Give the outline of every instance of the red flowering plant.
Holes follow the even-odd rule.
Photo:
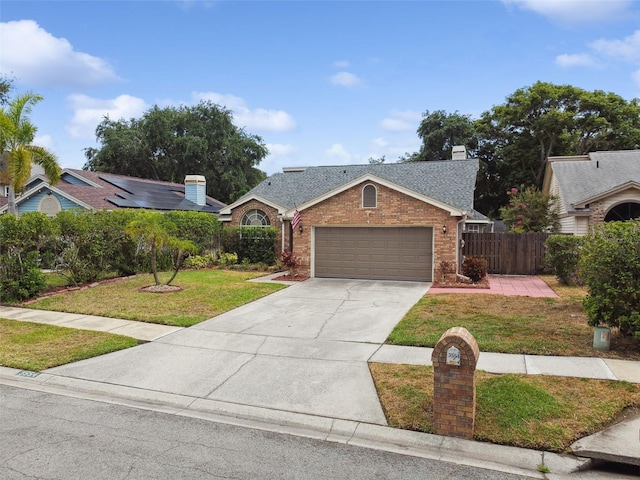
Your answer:
[[[298,265],[298,258],[291,252],[286,250],[281,253],[281,260],[285,268],[289,270],[289,276],[295,276],[295,270]]]
[[[556,198],[553,196],[540,191],[534,187],[527,187],[521,186],[520,189],[516,188],[512,188],[506,192],[509,197],[508,205],[501,208],[500,210],[504,223],[509,226],[511,232],[517,233],[536,232],[545,232],[557,230],[558,224],[558,220],[557,211],[555,203]]]

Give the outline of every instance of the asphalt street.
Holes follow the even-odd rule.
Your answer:
[[[247,479],[451,479],[506,480],[528,478],[466,466],[329,442],[222,424],[198,419],[0,385],[0,478],[7,480],[31,478],[44,479]]]

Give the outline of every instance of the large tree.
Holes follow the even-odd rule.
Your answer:
[[[502,159],[518,172],[524,182],[541,189],[547,157],[557,155],[580,155],[597,150],[632,149],[640,146],[640,104],[637,99],[627,101],[615,94],[597,90],[592,92],[568,85],[558,85],[542,82],[537,82],[531,86],[517,90],[507,98],[504,104],[496,106],[490,111],[484,113],[480,121],[486,142],[494,144],[503,154]]]
[[[469,115],[464,115],[457,112],[448,113],[443,110],[429,112],[428,110],[423,113],[423,118],[416,132],[422,141],[422,145],[417,153],[403,157],[402,161],[434,161],[451,159],[452,147],[458,145],[464,145],[470,151],[477,149],[477,138],[474,124]]]
[[[8,207],[9,213],[15,214],[15,193],[20,192],[31,175],[32,164],[39,164],[53,185],[59,181],[61,170],[55,155],[43,147],[32,144],[38,128],[30,122],[29,115],[34,105],[42,100],[41,96],[31,93],[25,93],[8,102],[0,111],[0,183],[9,184]]]
[[[418,152],[405,155],[400,161],[434,160],[450,158],[452,145],[466,145],[471,154],[480,160],[480,169],[475,196],[475,205],[478,210],[493,217],[499,216],[499,209],[508,203],[507,190],[522,185],[541,189],[547,157],[557,155],[581,155],[592,151],[640,148],[640,100],[627,101],[616,94],[598,90],[588,91],[572,86],[538,82],[531,86],[519,89],[507,97],[505,102],[483,113],[479,119],[472,121],[469,116],[441,111],[425,112],[417,133],[423,142]]]
[[[116,121],[105,118],[96,129],[96,140],[101,144],[101,148],[89,148],[85,150],[86,161],[85,169],[181,183],[188,174],[205,175],[207,182],[207,194],[227,203],[235,200],[266,177],[256,166],[269,153],[261,138],[247,133],[232,124],[232,112],[206,100],[194,106],[168,107],[162,109],[156,106],[144,113],[142,118]]]

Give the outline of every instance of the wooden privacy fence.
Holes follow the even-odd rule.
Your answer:
[[[462,238],[465,243],[461,253],[467,257],[484,257],[488,263],[488,273],[499,274],[524,275],[534,275],[542,272],[544,268],[545,252],[545,242],[551,234],[547,233],[526,233],[522,234],[510,233],[463,233]]]

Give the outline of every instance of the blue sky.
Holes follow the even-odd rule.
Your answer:
[[[83,148],[95,146],[95,127],[106,114],[113,119],[138,117],[154,105],[192,105],[205,98],[233,110],[236,125],[263,138],[271,153],[258,167],[270,174],[287,166],[355,164],[384,155],[389,163],[420,146],[416,131],[424,111],[444,110],[477,116],[504,101],[514,90],[542,81],[615,92],[628,100],[640,96],[640,2],[617,0],[329,1],[104,1],[2,0],[0,7],[0,73],[15,78],[15,92],[32,91],[45,97],[32,111],[31,120],[39,127],[36,141],[56,154],[62,167],[81,168],[85,161]]]

